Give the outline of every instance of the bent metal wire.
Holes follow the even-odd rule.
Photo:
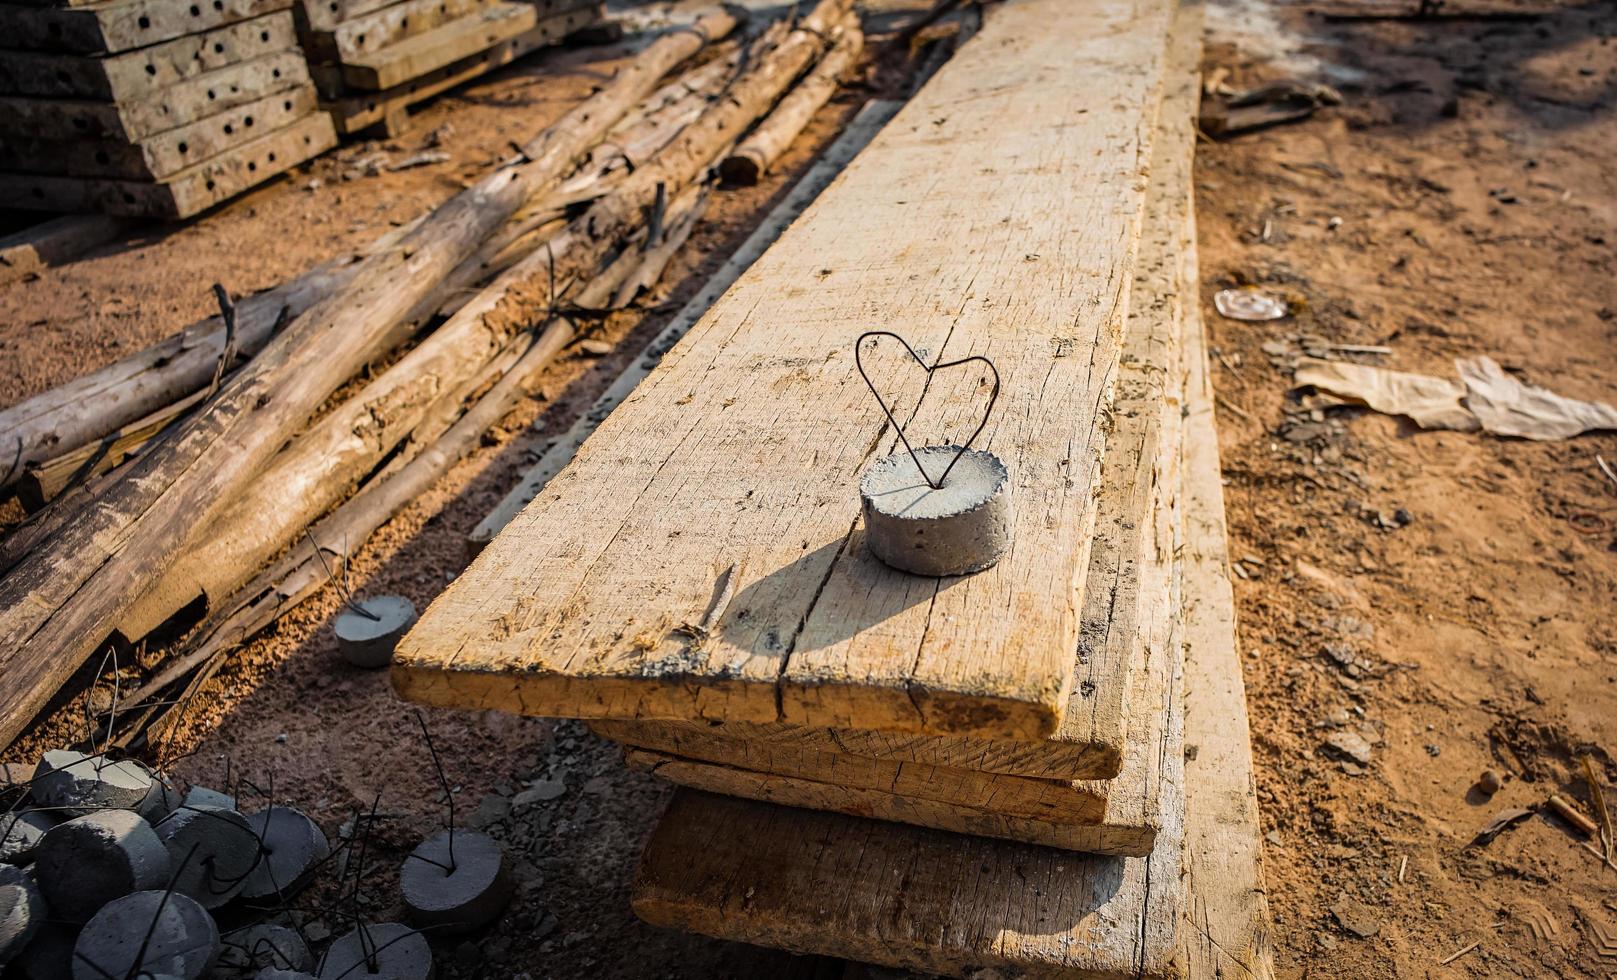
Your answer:
[[[916,467],[932,489],[941,489],[950,472],[985,428],[1000,392],[1000,376],[994,364],[986,356],[976,355],[946,362],[940,360],[929,366],[903,337],[891,331],[875,330],[862,333],[855,341],[855,356],[856,368],[899,436]],[[922,465],[904,430],[874,384],[863,366],[861,354],[865,339],[885,336],[897,340],[914,361],[925,370],[929,378],[937,371],[978,361],[987,366],[993,376],[993,386],[982,420],[937,480],[933,481]]]

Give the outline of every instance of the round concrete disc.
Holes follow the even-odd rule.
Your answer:
[[[368,669],[377,669],[390,665],[396,644],[415,621],[417,611],[408,599],[398,596],[376,596],[355,603],[376,618],[372,619],[346,607],[337,617],[334,628],[341,655],[349,664]]]
[[[205,908],[214,909],[226,903],[243,889],[259,860],[259,838],[242,815],[233,810],[214,807],[183,807],[163,819],[154,828],[167,849],[177,891],[194,899]]]
[[[273,923],[260,923],[223,935],[220,955],[215,970],[215,976],[230,976],[251,977],[267,970],[306,974],[314,968],[315,958],[301,936],[289,927]]]
[[[34,810],[22,810],[0,814],[0,862],[17,865],[28,864],[33,858],[34,852],[45,833],[62,820],[48,811]]]
[[[195,901],[178,893],[152,890],[136,892],[108,903],[85,926],[74,945],[73,980],[105,980],[109,977],[133,977],[139,974],[165,974],[184,980],[198,980],[211,970],[219,945],[219,934],[211,915]]]
[[[273,806],[246,817],[249,826],[263,843],[259,863],[248,876],[239,895],[245,900],[258,900],[289,896],[309,883],[318,864],[330,855],[329,843],[317,824],[301,812],[291,807]]]
[[[318,972],[319,980],[430,980],[436,975],[430,948],[423,934],[398,923],[367,924],[339,937],[326,951]]]
[[[254,976],[254,980],[318,980],[313,974],[297,971],[266,968],[260,971]]]
[[[80,922],[86,921],[108,902],[135,891],[160,887],[167,883],[170,869],[168,852],[150,825],[137,814],[124,810],[105,810],[64,822],[45,833],[35,852],[35,877],[56,918]]]
[[[221,792],[205,787],[193,785],[187,791],[180,805],[191,806],[204,806],[221,807],[227,809],[237,809],[237,803],[235,798]]]
[[[513,890],[501,845],[489,835],[467,830],[454,830],[452,839],[447,829],[427,838],[405,859],[400,872],[400,887],[411,921],[434,934],[473,931],[496,919],[510,902]]]
[[[30,874],[20,869],[6,865],[0,865],[0,967],[9,962],[23,950],[39,931],[47,915],[45,900]]]
[[[948,472],[942,487],[934,489],[906,451],[875,460],[859,481],[867,547],[881,562],[903,571],[934,577],[969,574],[994,565],[1010,547],[1012,522],[1011,497],[1007,468],[995,455],[981,450],[968,451],[950,468],[961,448],[953,446],[932,446],[916,450],[922,466],[935,479]]]
[[[62,808],[76,816],[108,808],[137,809],[152,791],[153,777],[142,765],[131,760],[115,761],[70,750],[53,750],[46,753],[36,768],[32,786],[33,797],[43,806]]]
[[[142,766],[151,780],[151,788],[145,798],[135,808],[136,812],[154,826],[178,808],[182,801],[181,794],[161,777]]]

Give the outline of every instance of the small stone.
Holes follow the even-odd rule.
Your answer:
[[[613,787],[613,780],[608,776],[591,777],[583,786],[583,790],[586,794],[599,795],[610,793]]]
[[[478,807],[469,820],[470,825],[475,828],[482,829],[503,821],[509,816],[513,803],[512,799],[495,794],[489,794],[482,799]]]
[[[510,802],[515,806],[526,806],[534,803],[554,800],[564,795],[567,791],[565,783],[560,781],[540,781],[534,783],[527,789],[517,794]]]
[[[1361,766],[1369,766],[1371,761],[1372,747],[1360,734],[1350,731],[1338,731],[1331,734],[1324,742],[1325,747]]]
[[[1276,830],[1270,830],[1266,835],[1266,839],[1270,844],[1278,847],[1283,845],[1283,836]]]
[[[595,339],[589,339],[579,343],[578,348],[580,352],[588,356],[597,357],[608,355],[615,349],[614,345],[606,341]]]
[[[1343,929],[1360,938],[1369,938],[1379,934],[1380,923],[1371,909],[1355,899],[1344,894],[1331,907],[1332,915]]]
[[[1481,773],[1476,786],[1486,795],[1491,796],[1499,791],[1503,784],[1503,780],[1499,773],[1491,769],[1486,769]]]

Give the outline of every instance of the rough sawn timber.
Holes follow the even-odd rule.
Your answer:
[[[1060,726],[1068,697],[1103,434],[1097,420],[1108,401],[1140,221],[1146,155],[1160,91],[1167,4],[1150,0],[1079,4],[1026,0],[1004,5],[666,359],[572,462],[436,603],[398,651],[394,682],[414,699],[562,716],[732,720],[1046,738]],[[866,555],[857,531],[857,474],[897,442],[852,366],[851,341],[868,324],[896,330],[932,357],[992,356],[1006,385],[979,445],[1004,457],[1012,471],[1017,517],[1014,547],[997,567],[966,579],[923,580],[887,570]],[[976,372],[953,378],[929,402],[929,431],[970,432],[987,392]],[[1096,657],[1086,683],[1122,688],[1127,666]],[[1098,739],[1120,739],[1121,711],[1092,716]]]

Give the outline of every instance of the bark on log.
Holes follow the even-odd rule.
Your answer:
[[[701,17],[694,29],[669,33],[651,45],[595,94],[523,148],[527,163],[497,172],[448,201],[386,253],[365,259],[349,286],[315,306],[277,337],[191,420],[135,463],[128,477],[98,497],[88,512],[22,561],[0,585],[0,743],[10,743],[51,695],[100,645],[136,597],[169,567],[191,528],[210,519],[247,484],[324,399],[372,356],[374,347],[439,282],[536,192],[555,185],[621,116],[652,91],[668,70],[735,26],[732,14],[719,10]]]
[[[821,61],[740,144],[720,165],[720,175],[728,183],[753,186],[801,133],[814,115],[835,93],[842,77],[859,59],[863,51],[864,39],[857,17],[850,17],[843,23],[841,37]]]
[[[126,710],[136,709],[193,670],[256,634],[318,591],[327,581],[325,569],[359,548],[379,527],[425,493],[455,464],[474,449],[483,435],[520,401],[538,373],[576,336],[573,327],[565,318],[549,321],[542,331],[525,333],[512,346],[514,361],[502,377],[438,438],[398,471],[380,475],[311,530],[282,560],[259,574],[215,614],[180,655],[125,700]],[[643,255],[627,253],[579,294],[579,305],[604,305],[629,276],[654,282],[701,215],[703,200],[697,199],[684,217],[673,223],[665,240],[671,247],[651,250]],[[329,544],[345,541],[347,554]]]

